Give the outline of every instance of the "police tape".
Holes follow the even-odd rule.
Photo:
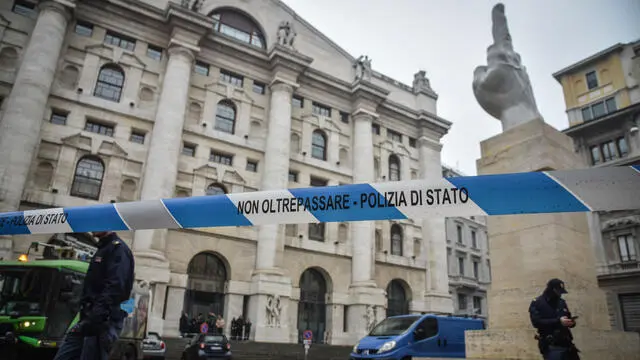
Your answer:
[[[579,170],[520,173],[444,178],[432,181],[421,180],[292,189],[182,198],[164,199],[4,213],[0,213],[0,235],[34,234],[100,231],[125,231],[129,230],[193,228],[334,222],[416,219],[438,216],[472,216],[603,211],[640,209],[640,165],[626,167],[614,167]]]

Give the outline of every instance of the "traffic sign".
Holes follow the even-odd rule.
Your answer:
[[[313,338],[313,334],[311,330],[305,330],[303,333],[303,338],[306,340],[311,340]]]
[[[201,324],[200,329],[201,333],[206,334],[208,331],[208,325],[206,322]]]

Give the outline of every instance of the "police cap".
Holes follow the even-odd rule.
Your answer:
[[[547,288],[549,289],[558,290],[561,294],[565,294],[569,292],[565,289],[565,285],[563,281],[559,279],[555,278],[550,280],[547,284]]]

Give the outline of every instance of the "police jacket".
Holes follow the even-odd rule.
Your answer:
[[[545,293],[532,301],[529,308],[531,324],[535,327],[542,338],[546,337],[550,335],[557,339],[561,339],[571,341],[572,337],[569,329],[562,325],[560,318],[565,317],[571,318],[571,314],[564,299],[550,296]]]
[[[118,321],[124,318],[124,313],[120,308],[120,304],[130,298],[134,279],[134,259],[131,250],[116,234],[112,233],[100,239],[97,250],[91,261],[84,281],[81,319],[96,323],[100,323],[110,320]]]

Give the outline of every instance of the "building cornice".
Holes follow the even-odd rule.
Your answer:
[[[562,69],[552,74],[553,77],[559,82],[562,77],[579,69],[580,68],[585,66],[606,56],[617,51],[621,51],[626,44],[618,43],[605,49],[590,56],[577,62]]]

